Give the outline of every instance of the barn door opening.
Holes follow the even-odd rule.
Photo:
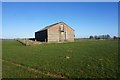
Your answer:
[[[61,24],[59,30],[59,42],[63,42],[65,38],[64,31],[64,26],[65,25]]]
[[[66,31],[65,34],[65,40],[63,41],[67,41],[66,36],[67,38]]]

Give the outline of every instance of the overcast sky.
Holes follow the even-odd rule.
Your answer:
[[[34,32],[39,30],[49,25],[59,22],[63,21],[75,30],[75,35],[77,38],[81,38],[88,37],[91,35],[99,35],[108,34],[112,36],[116,35],[117,37],[118,33],[118,3],[116,2],[73,2],[75,3],[71,2],[3,2],[2,5],[2,12],[3,38],[19,38],[34,37]]]

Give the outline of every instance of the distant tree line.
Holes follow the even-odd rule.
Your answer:
[[[92,36],[92,35],[88,38],[91,39],[110,39],[111,38],[110,35],[106,34],[108,35],[102,35],[96,36],[98,35]]]
[[[89,39],[109,39],[120,40],[120,37],[115,36],[111,37],[111,36],[107,34],[108,35],[102,35],[96,36],[98,35],[92,36],[93,35],[89,36]]]
[[[120,37],[114,36],[113,35],[113,39],[116,40],[120,40]]]
[[[6,38],[1,38],[0,40],[16,40],[14,39],[6,39],[8,38],[4,39]]]

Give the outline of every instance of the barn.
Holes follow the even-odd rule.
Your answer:
[[[37,41],[46,42],[64,42],[66,41],[70,42],[74,42],[75,31],[65,23],[63,22],[58,22],[60,23],[56,23],[46,27],[36,32],[35,33],[35,38]]]

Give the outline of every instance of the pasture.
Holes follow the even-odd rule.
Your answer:
[[[2,52],[3,50],[2,57],[3,60],[2,65],[2,74],[3,78],[68,78],[66,79],[71,78],[116,78],[117,76],[118,66],[118,41],[116,40],[79,40],[75,42],[61,43],[54,43],[35,45],[29,46],[25,46],[23,45],[19,42],[15,40],[3,40],[2,45]]]

